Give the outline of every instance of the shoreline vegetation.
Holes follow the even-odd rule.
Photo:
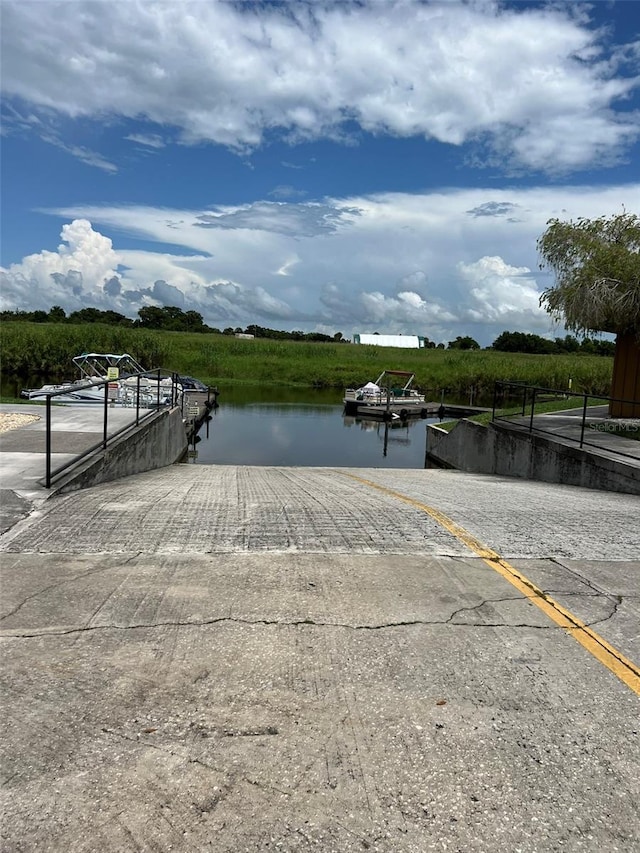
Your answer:
[[[75,378],[71,358],[83,352],[128,352],[148,368],[161,367],[195,377],[210,385],[227,384],[287,386],[343,389],[374,381],[385,368],[415,372],[415,385],[435,401],[444,393],[450,398],[484,400],[493,395],[494,381],[518,381],[547,388],[606,396],[610,389],[613,361],[612,357],[581,354],[540,354],[510,353],[492,350],[426,349],[403,349],[340,343],[275,340],[263,338],[243,339],[226,335],[132,329],[94,323],[79,325],[11,322],[0,325],[3,382],[56,381]]]

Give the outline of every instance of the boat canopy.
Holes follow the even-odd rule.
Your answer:
[[[411,372],[394,370],[385,370],[379,376],[375,384],[380,387],[385,387],[390,384],[388,379],[386,377],[392,378],[393,380],[398,379],[404,380],[403,390],[408,390],[415,376],[415,374]]]
[[[73,362],[79,369],[82,375],[87,377],[104,379],[107,378],[107,372],[109,367],[117,367],[121,376],[129,374],[135,374],[143,372],[144,368],[128,353],[117,354],[111,353],[84,353],[73,358]]]

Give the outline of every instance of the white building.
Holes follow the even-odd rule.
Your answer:
[[[409,335],[364,334],[355,334],[353,339],[355,344],[363,344],[387,347],[410,348],[425,348],[425,340],[423,336]]]

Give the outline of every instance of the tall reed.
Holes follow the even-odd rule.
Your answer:
[[[544,387],[567,390],[571,381],[573,390],[606,395],[610,389],[612,361],[609,357],[582,355],[534,355],[503,353],[489,350],[471,351],[427,349],[417,350],[377,347],[351,344],[280,341],[263,339],[245,340],[223,335],[149,331],[94,324],[81,325],[12,323],[0,326],[3,374],[23,379],[35,375],[52,381],[68,377],[72,370],[71,358],[85,351],[129,352],[147,368],[163,367],[196,377],[210,384],[225,380],[241,383],[292,385],[322,388],[340,388],[359,385],[376,378],[385,368],[415,372],[415,384],[436,400],[444,389],[452,397],[486,398],[492,391],[495,380],[517,380]]]

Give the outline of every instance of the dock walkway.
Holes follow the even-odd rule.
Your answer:
[[[618,456],[622,455],[628,459],[628,464],[637,466],[640,462],[640,440],[631,436],[637,436],[640,431],[640,419],[631,420],[617,419],[612,423],[621,420],[627,424],[628,436],[623,432],[615,432],[609,419],[607,406],[592,406],[587,409],[584,433],[582,429],[582,408],[566,410],[534,415],[533,422],[527,417],[510,418],[501,422],[512,423],[522,429],[528,430],[531,425],[534,432],[541,435],[547,435],[557,441],[574,447],[578,445],[582,436],[584,440],[584,448],[589,451]]]

